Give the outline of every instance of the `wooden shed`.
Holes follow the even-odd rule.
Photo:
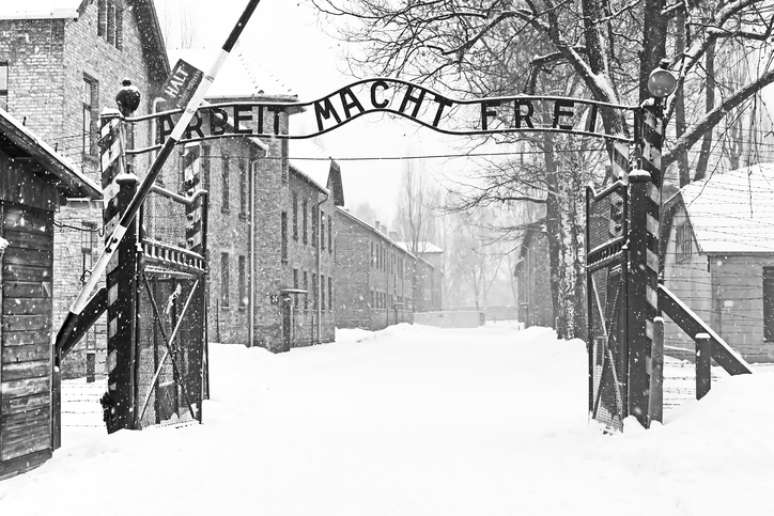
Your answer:
[[[50,457],[59,440],[58,374],[54,370],[52,311],[54,212],[67,196],[96,199],[102,197],[98,187],[5,111],[0,108],[0,262],[0,304],[2,308],[0,330],[0,479],[35,467]]]

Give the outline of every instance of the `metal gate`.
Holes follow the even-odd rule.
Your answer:
[[[139,428],[168,421],[189,419],[201,421],[207,371],[207,282],[206,249],[207,193],[200,187],[199,146],[186,146],[182,157],[183,180],[179,186],[184,193],[177,193],[158,184],[154,185],[138,216],[118,246],[116,257],[107,268],[108,370],[108,391],[102,400],[108,432],[126,428]],[[124,147],[124,121],[114,115],[103,118],[102,143],[103,187],[105,195],[104,220],[108,236],[136,191],[138,180],[127,165]]]
[[[627,366],[629,357],[627,317],[628,311],[628,251],[627,247],[629,198],[627,183],[620,179],[599,193],[589,186],[586,192],[587,233],[587,296],[589,335],[588,345],[589,411],[593,418],[617,430],[621,430],[627,410]]]

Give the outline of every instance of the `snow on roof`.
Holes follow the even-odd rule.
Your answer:
[[[46,168],[50,172],[60,179],[68,195],[98,199],[102,197],[102,191],[100,187],[86,176],[69,160],[56,152],[53,148],[4,110],[0,107],[0,132],[8,139],[38,159]]]
[[[418,241],[418,253],[423,254],[433,254],[442,253],[445,251],[436,245],[428,241]],[[397,245],[408,251],[411,247],[411,242],[397,242]]]
[[[207,95],[209,99],[260,96],[268,96],[287,97],[289,101],[294,95],[289,87],[273,74],[255,57],[247,58],[238,45],[226,60],[210,88]],[[205,72],[207,71],[219,52],[220,48],[173,49],[169,50],[170,60],[173,65],[181,58]]]
[[[324,146],[316,137],[312,139],[299,139],[289,140],[288,147],[288,151],[291,165],[319,185],[327,185],[328,175],[330,168],[330,155],[326,150]],[[318,158],[316,159],[298,159],[300,158]]]
[[[79,14],[78,12],[83,0],[27,0],[19,1],[5,0],[0,3],[0,19],[20,19],[77,18]]]
[[[412,257],[419,258],[415,256],[400,242],[391,239],[389,235],[375,226],[365,221],[353,214],[348,210],[342,207],[337,207],[337,212],[345,216],[356,223],[364,227],[407,254]]]
[[[680,191],[699,249],[704,253],[745,253],[774,252],[774,163],[765,163],[728,172],[714,174],[706,180],[689,184]]]

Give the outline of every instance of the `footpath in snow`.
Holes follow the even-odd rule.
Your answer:
[[[0,515],[259,515],[263,516],[482,515],[591,515],[609,511],[617,515],[769,515],[774,513],[774,374],[768,369],[747,377],[723,378],[701,402],[688,401],[670,413],[668,424],[645,432],[629,421],[624,435],[603,436],[596,425],[587,423],[586,354],[582,341],[557,341],[551,330],[536,328],[521,331],[504,324],[460,331],[401,325],[378,332],[341,330],[335,343],[273,355],[263,350],[223,345],[212,345],[212,400],[204,405],[205,424],[120,432],[111,436],[87,421],[95,416],[64,412],[63,446],[47,464],[23,476],[0,482]],[[76,394],[72,403],[84,403],[86,395]]]

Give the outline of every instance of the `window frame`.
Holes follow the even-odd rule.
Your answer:
[[[3,70],[5,72],[0,72],[0,78],[4,73],[5,82],[4,89],[0,83],[0,107],[7,111],[8,107],[8,98],[10,70],[10,66],[9,62],[4,60],[0,60],[0,70]]]
[[[762,284],[763,338],[764,342],[774,342],[774,267],[763,267],[762,274]]]
[[[281,260],[283,264],[288,263],[288,237],[287,212],[283,210],[280,215],[281,247]]]
[[[230,158],[227,156],[223,156],[221,166],[221,213],[230,214]]]
[[[99,81],[87,73],[83,73],[82,81],[83,93],[81,100],[82,104],[82,146],[81,150],[84,158],[94,160],[98,159],[98,137],[99,129],[98,125],[99,115]],[[89,117],[89,133],[86,132],[86,120],[87,112]],[[89,102],[87,103],[85,97],[87,87],[89,91]]]
[[[244,310],[248,304],[247,295],[247,263],[245,255],[238,255],[238,293],[239,299],[238,306],[240,310]]]
[[[221,308],[230,308],[230,257],[228,252],[221,252],[221,256],[220,271],[221,275],[220,280],[220,304]]]

